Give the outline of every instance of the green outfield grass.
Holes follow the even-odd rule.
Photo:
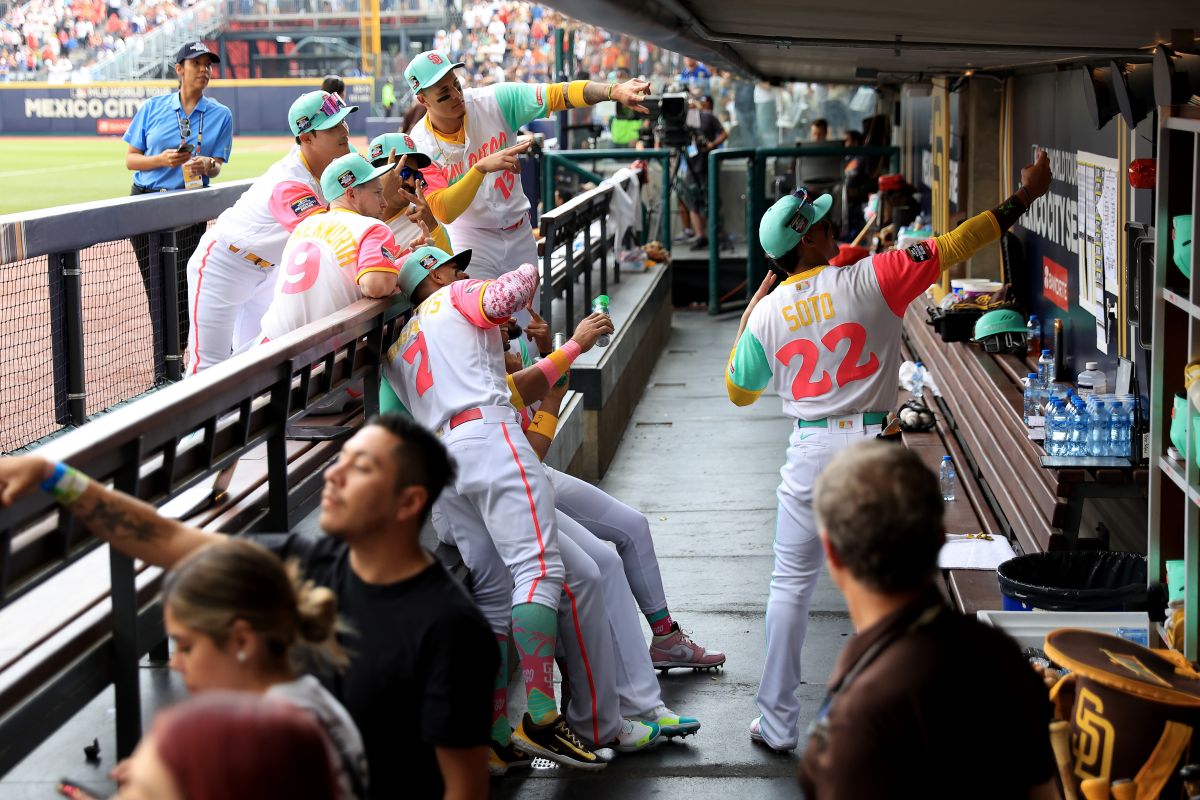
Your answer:
[[[47,136],[42,138],[24,137],[0,137],[0,215],[74,203],[128,196],[133,174],[124,168],[124,155],[128,146],[119,138]],[[235,137],[231,160],[223,169],[216,183],[257,177],[289,150],[290,139],[281,137]],[[362,150],[363,142],[355,142],[355,146]]]

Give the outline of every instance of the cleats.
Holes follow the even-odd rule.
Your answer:
[[[660,736],[660,729],[656,723],[624,718],[621,730],[617,737],[606,745],[606,749],[611,749],[621,753],[631,753],[646,750],[656,746],[664,740]]]
[[[552,721],[543,725],[534,724],[527,712],[513,735],[513,744],[521,750],[532,755],[540,756],[565,766],[588,770],[602,769],[606,766],[606,762],[597,757],[594,751],[581,741],[567,725],[564,717],[560,714]]]
[[[633,718],[635,720],[654,723],[658,725],[661,737],[666,738],[685,737],[697,733],[701,726],[700,722],[694,718],[680,715],[664,705],[660,705],[645,714],[639,715]]]
[[[493,776],[504,776],[511,768],[527,767],[532,765],[533,760],[531,756],[516,746],[511,742],[506,745],[501,745],[492,740],[488,764],[489,774]]]
[[[691,639],[676,623],[670,633],[664,636],[654,636],[649,650],[652,664],[655,669],[664,671],[674,668],[714,669],[723,665],[726,659],[725,654],[719,651],[708,650]]]

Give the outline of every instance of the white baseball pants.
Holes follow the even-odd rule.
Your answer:
[[[276,268],[264,269],[231,252],[210,229],[201,238],[187,265],[188,301],[190,318],[188,359],[186,374],[194,374],[227,360],[234,352],[240,352],[258,341],[261,321],[272,299],[276,277]]]
[[[624,567],[625,576],[642,613],[651,614],[664,609],[668,606],[648,520],[643,514],[621,502],[592,484],[549,467],[544,467],[555,492],[555,506],[600,539],[615,544]]]
[[[823,553],[813,511],[813,487],[819,474],[839,451],[877,436],[882,426],[872,425],[845,433],[815,427],[793,428],[777,494],[778,504],[776,537],[774,544],[775,557],[766,612],[766,654],[757,700],[761,718],[760,728],[766,743],[778,749],[792,749],[798,745],[800,702],[796,695],[801,683],[801,655],[806,632],[810,602],[823,562]]]

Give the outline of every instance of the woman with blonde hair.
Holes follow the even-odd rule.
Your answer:
[[[367,797],[367,763],[361,736],[347,710],[311,675],[301,674],[306,667],[343,667],[347,660],[337,641],[336,597],[329,589],[300,582],[295,564],[284,565],[275,555],[254,541],[231,539],[192,553],[171,571],[164,582],[163,602],[166,631],[175,643],[170,666],[180,674],[189,691],[232,690],[253,692],[287,702],[312,714],[328,737],[343,797],[360,799]]]

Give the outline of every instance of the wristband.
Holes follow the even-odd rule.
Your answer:
[[[536,362],[535,366],[542,372],[546,379],[548,386],[552,386],[570,367],[573,362],[582,352],[580,345],[575,340],[568,340],[564,346],[554,351],[546,358]]]
[[[611,101],[613,98],[613,94],[617,85],[616,83],[610,83],[608,87],[607,94],[607,99]]]
[[[51,477],[42,483],[42,488],[49,493],[62,505],[69,505],[79,498],[87,489],[90,482],[86,475],[60,462],[55,465],[55,469]]]
[[[548,439],[553,439],[558,423],[558,418],[546,411],[539,411],[535,415],[531,424],[528,429],[528,432],[535,433],[543,436]]]

